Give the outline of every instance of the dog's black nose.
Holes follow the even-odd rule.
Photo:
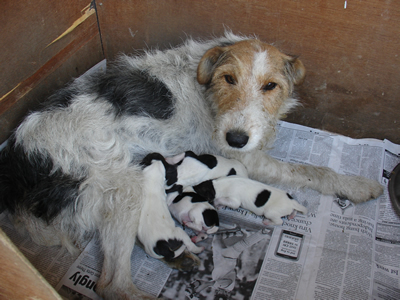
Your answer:
[[[239,131],[230,131],[226,133],[226,140],[228,144],[232,147],[237,148],[243,148],[247,143],[249,139],[249,137],[245,132]]]

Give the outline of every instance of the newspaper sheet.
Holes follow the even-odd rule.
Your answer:
[[[299,214],[292,220],[284,219],[283,226],[265,227],[262,223],[262,218],[244,209],[233,210],[229,208],[219,209],[221,226],[219,231],[200,243],[206,249],[200,254],[201,266],[193,272],[182,272],[171,269],[159,261],[150,257],[136,245],[132,255],[132,280],[142,289],[163,299],[311,299],[400,299],[400,217],[394,212],[387,191],[378,199],[354,206],[349,200],[326,196],[309,189],[290,190],[282,186],[310,211],[307,216]],[[400,162],[400,146],[386,140],[364,139],[358,140],[282,121],[277,128],[277,139],[269,154],[280,160],[329,167],[340,173],[358,175],[378,180],[386,187],[391,170]],[[1,227],[34,265],[65,299],[99,299],[94,290],[101,271],[102,257],[100,245],[96,235],[85,247],[79,257],[73,257],[64,250],[56,246],[48,248],[39,246],[15,231],[4,213],[0,218]]]

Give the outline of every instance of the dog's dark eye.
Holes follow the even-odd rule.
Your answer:
[[[229,84],[234,85],[235,83],[235,82],[232,76],[230,75],[224,75],[225,81]]]
[[[263,86],[262,89],[264,91],[268,91],[272,90],[276,88],[277,84],[273,82],[269,82],[269,83]]]

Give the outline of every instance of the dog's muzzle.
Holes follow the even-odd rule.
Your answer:
[[[245,132],[241,131],[230,131],[226,133],[226,140],[229,145],[234,148],[242,148],[248,143],[249,137]]]

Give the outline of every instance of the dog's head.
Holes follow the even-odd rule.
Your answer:
[[[212,48],[205,53],[200,62],[197,71],[197,79],[200,84],[205,85],[208,97],[212,103],[216,113],[215,136],[219,145],[225,150],[233,150],[248,151],[258,147],[262,147],[266,141],[274,140],[275,135],[274,128],[277,121],[298,102],[292,98],[294,86],[301,83],[305,76],[305,69],[301,61],[295,57],[285,55],[275,47],[257,40],[253,39],[238,42],[228,46]]]

